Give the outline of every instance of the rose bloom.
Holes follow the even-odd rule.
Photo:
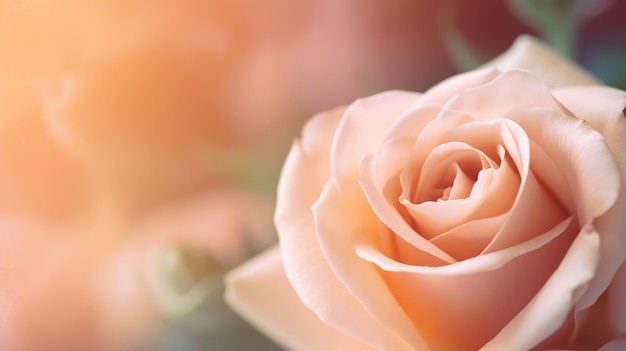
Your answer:
[[[259,328],[290,350],[598,350],[626,350],[626,235],[626,187],[623,183],[626,172],[626,92],[605,86],[534,39],[522,36],[505,54],[481,68],[446,80],[422,94],[402,91],[384,92],[314,117],[304,128],[302,139],[294,143],[281,175],[275,219],[281,244],[230,273],[227,297],[233,307]]]

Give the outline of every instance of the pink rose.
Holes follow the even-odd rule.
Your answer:
[[[626,172],[626,92],[604,86],[530,37],[521,37],[507,53],[480,69],[447,79],[423,94],[393,91],[361,99],[349,106],[315,116],[304,128],[302,139],[293,145],[281,175],[275,220],[281,245],[230,273],[227,299],[243,316],[290,350],[505,350],[585,349],[622,350],[626,347],[626,270],[624,263],[626,256],[626,186],[622,185]]]

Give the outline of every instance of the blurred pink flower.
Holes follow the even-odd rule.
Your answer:
[[[127,338],[132,333],[135,338],[146,323],[147,304],[139,298],[125,299],[113,307],[118,314],[115,322],[122,326],[119,330],[130,332],[130,327],[135,328],[131,333],[120,334],[111,329],[119,327],[106,320],[106,314],[110,313],[99,299],[98,285],[132,274],[132,267],[114,272],[115,276],[100,275],[100,266],[109,260],[115,248],[114,240],[100,236],[98,232],[88,233],[59,228],[49,223],[39,223],[32,219],[3,218],[0,226],[2,281],[0,288],[0,349],[23,351],[49,350],[53,351],[90,350],[115,350],[132,342]],[[120,286],[105,284],[109,295]]]
[[[272,205],[263,198],[237,189],[222,189],[203,194],[193,199],[170,205],[130,225],[118,226],[103,219],[94,218],[71,227],[62,227],[25,218],[4,218],[0,223],[0,263],[2,278],[0,286],[0,348],[14,351],[125,350],[138,348],[155,336],[162,318],[183,317],[207,299],[221,298],[221,276],[224,271],[275,241],[271,223]],[[217,319],[222,325],[229,316],[204,315],[205,328],[215,327]]]

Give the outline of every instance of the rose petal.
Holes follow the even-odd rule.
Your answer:
[[[594,224],[602,237],[600,263],[599,268],[585,295],[579,303],[580,309],[584,309],[593,304],[600,294],[606,289],[617,269],[626,258],[626,240],[623,240],[626,218],[623,214],[626,207],[626,119],[623,112],[626,107],[626,92],[607,87],[567,87],[556,89],[553,93],[558,100],[577,117],[585,121],[604,136],[609,149],[617,162],[622,185],[619,190],[614,192],[615,195],[619,194],[617,201],[605,214],[595,220]],[[610,172],[610,170],[597,171],[600,172]],[[590,183],[594,184],[605,184],[603,183]]]
[[[530,240],[539,234],[549,230],[554,224],[562,221],[567,217],[567,213],[563,209],[555,200],[551,194],[545,190],[533,174],[529,173],[525,180],[516,200],[505,221],[489,244],[482,252],[482,255],[515,246],[525,241]]]
[[[318,315],[324,322],[368,343],[403,350],[408,346],[389,328],[372,317],[352,295],[330,267],[317,239],[315,224],[310,208],[318,198],[329,175],[329,150],[343,110],[336,110],[318,116],[310,121],[305,128],[301,142],[294,144],[284,165],[279,186],[275,221],[281,245],[286,275],[304,304]]]
[[[441,234],[430,240],[434,244],[459,261],[471,258],[480,254],[493,239],[495,235],[501,227],[506,217],[505,213],[502,215],[475,220],[464,223],[446,232]]]
[[[492,68],[477,70],[462,73],[444,80],[438,84],[426,91],[418,103],[419,105],[430,104],[438,104],[442,105],[447,103],[452,98],[466,89],[482,85],[487,83],[498,77],[501,73],[500,71]]]
[[[563,87],[552,90],[553,96],[578,118],[586,121],[596,130],[606,136],[610,148],[617,147],[621,144],[625,144],[624,140],[619,138],[625,123],[624,118],[624,109],[626,106],[626,92],[614,88],[602,86],[585,86],[583,87]],[[625,157],[620,154],[616,154],[617,157]],[[593,100],[593,104],[588,102]]]
[[[539,107],[540,106],[553,107],[557,106],[548,88],[542,80],[525,71],[517,70],[511,70],[503,73],[491,81],[483,85],[467,89],[451,100],[446,106],[447,109],[461,111],[479,120],[492,120],[500,118],[511,110],[525,106]]]
[[[444,106],[441,104],[422,103],[423,98],[420,98],[417,103],[417,106],[409,110],[404,114],[398,117],[390,129],[386,136],[386,143],[398,139],[409,138],[414,139],[422,133],[426,125],[438,116]]]
[[[581,225],[589,223],[592,219],[605,213],[616,201],[618,197],[620,184],[619,173],[617,166],[603,136],[591,128],[584,122],[571,118],[558,109],[537,107],[512,111],[506,117],[518,123],[526,132],[531,140],[546,151],[557,165],[564,177],[570,192],[574,194],[576,208]],[[532,169],[538,172],[542,170]]]
[[[429,262],[435,261],[441,264],[455,262],[455,260],[415,231],[401,214],[396,207],[401,190],[398,182],[391,181],[392,176],[397,179],[397,175],[408,156],[413,144],[412,139],[396,139],[387,143],[379,150],[375,154],[366,156],[361,160],[359,181],[369,204],[381,222],[389,228],[397,237],[389,236],[381,240],[381,245],[387,246],[389,250],[398,250],[394,247],[399,245],[396,240],[400,240],[419,250],[419,254],[413,255],[413,262]]]
[[[529,35],[523,35],[518,37],[511,47],[504,53],[486,64],[482,67],[493,67],[504,71],[515,69],[523,69],[531,72],[540,77],[551,88],[555,87],[573,85],[591,85],[600,84],[600,82],[591,76],[583,69],[574,63],[565,59],[556,53],[548,46],[539,40]]]
[[[373,153],[365,156],[360,160],[359,180],[363,192],[367,199],[368,211],[373,209],[380,220],[400,237],[387,236],[381,240],[381,245],[385,246],[390,250],[395,250],[399,247],[419,247],[421,255],[413,255],[413,261],[429,262],[433,264],[440,264],[454,262],[452,258],[422,237],[416,234],[414,230],[396,207],[400,189],[397,180],[398,174],[406,165],[412,149],[414,133],[419,133],[424,126],[437,115],[440,109],[438,105],[423,105],[409,111],[399,118],[392,128],[385,143]]]
[[[337,130],[331,151],[331,174],[334,179],[357,179],[358,163],[362,157],[381,145],[388,132],[393,125],[398,116],[407,111],[419,98],[421,94],[399,91],[389,91],[358,100],[349,106]],[[345,182],[352,185],[357,186],[356,182]]]
[[[572,217],[570,217],[560,223],[545,233],[523,243],[509,248],[490,253],[484,254],[466,259],[453,264],[436,267],[432,267],[412,265],[399,262],[384,255],[378,250],[369,245],[363,244],[357,244],[355,250],[359,256],[368,261],[374,263],[385,271],[394,272],[403,272],[427,275],[447,276],[466,275],[495,270],[503,266],[513,259],[538,249],[546,245],[565,232],[572,222]]]
[[[359,258],[354,252],[354,243],[363,240],[375,240],[378,228],[378,220],[372,212],[353,213],[352,209],[360,206],[354,202],[361,200],[345,196],[341,189],[332,182],[329,182],[313,208],[317,237],[328,264],[341,282],[349,291],[353,301],[363,308],[379,323],[378,330],[367,330],[361,326],[347,333],[383,350],[429,350],[418,331],[414,327],[388,289],[375,266]],[[348,323],[352,327],[364,321],[356,322],[355,313],[349,315],[334,315],[332,322],[339,328],[346,328]],[[333,306],[336,310],[345,307]],[[338,300],[337,295],[332,298]],[[343,304],[347,302],[337,301]]]
[[[576,224],[569,219],[543,235],[515,247],[489,254],[474,257],[457,263],[439,267],[425,267],[402,264],[382,255],[375,246],[365,243],[356,246],[358,255],[374,263],[382,269],[381,274],[395,296],[431,347],[436,350],[477,350],[495,336],[530,301],[556,268],[578,231]]]
[[[279,248],[276,246],[228,273],[226,277],[227,289],[225,296],[227,301],[231,307],[262,331],[289,350],[308,351],[331,350],[351,350],[366,351],[375,349],[325,324],[310,310],[306,308],[293,289],[285,275]]]
[[[562,325],[574,305],[583,293],[593,276],[598,265],[600,238],[597,232],[590,226],[585,226],[573,242],[560,265],[529,304],[488,343],[482,347],[480,351],[499,350],[526,350],[530,349],[559,329]]]
[[[508,217],[503,225],[494,237],[492,242],[484,249],[483,254],[514,246],[520,243],[548,230],[555,224],[563,220],[566,216],[562,209],[544,189],[530,171],[530,167],[532,160],[530,144],[531,140],[524,129],[510,120],[505,120],[506,128],[502,128],[501,134],[503,142],[516,165],[519,173],[520,181],[517,194]],[[535,219],[529,223],[527,218]],[[542,203],[541,207],[535,204]]]
[[[411,150],[409,156],[405,158],[400,177],[400,181],[405,193],[409,197],[414,191],[413,181],[416,175],[419,176],[426,159],[432,150],[445,141],[453,141],[449,139],[444,141],[445,136],[452,131],[467,123],[475,120],[469,115],[461,111],[443,109],[436,117],[433,121],[424,126],[415,140]],[[412,118],[417,118],[417,115]]]
[[[334,185],[340,188],[343,197],[351,199],[351,204],[344,209],[350,211],[349,216],[358,216],[362,213],[371,211],[371,207],[366,200],[358,182],[359,171],[359,163],[363,157],[371,153],[382,145],[394,123],[400,116],[411,112],[411,108],[418,100],[421,94],[399,91],[389,91],[358,100],[348,108],[337,130],[331,150],[331,178],[336,181]]]

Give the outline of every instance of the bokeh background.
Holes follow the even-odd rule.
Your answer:
[[[90,0],[0,0],[0,349],[16,351],[98,350],[111,351],[280,350],[239,318],[224,304],[222,274],[277,241],[271,218],[281,164],[304,122],[316,113],[389,88],[424,91],[446,77],[473,68],[502,52],[522,33],[537,35],[611,85],[626,90],[626,2],[614,0],[268,0],[261,2],[234,0]]]

